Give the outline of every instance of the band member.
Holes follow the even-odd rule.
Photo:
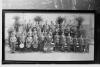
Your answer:
[[[67,37],[70,32],[70,27],[68,26],[66,26],[64,30],[65,32],[65,34]]]
[[[20,25],[18,29],[17,37],[20,37],[22,33],[23,29],[23,25]]]
[[[83,51],[85,52],[89,52],[89,39],[85,38],[83,38],[84,40]]]
[[[18,42],[17,43],[16,32],[14,31],[12,31],[10,39],[11,51],[13,53],[14,53],[16,49],[16,45]]]
[[[32,44],[33,50],[37,50],[38,46],[38,39],[37,30],[38,29],[34,28],[33,35],[33,39]]]
[[[38,37],[40,37],[41,31],[42,26],[38,24],[37,23],[36,29],[37,27],[37,33]]]
[[[29,48],[31,47],[33,39],[32,36],[32,31],[31,28],[28,32],[26,40],[26,47]]]
[[[50,31],[48,33],[48,42],[52,43],[53,39],[52,36],[52,32],[50,28]]]
[[[50,30],[46,39],[46,42],[44,46],[44,50],[45,52],[49,52],[53,51],[54,44],[52,43],[53,39],[52,38],[52,34]]]
[[[67,46],[66,39],[66,35],[65,37],[64,31],[61,36],[60,42],[61,46],[61,50],[63,50],[64,51]]]
[[[60,37],[58,33],[58,31],[54,37],[55,49],[55,50],[59,50],[59,41]]]
[[[26,31],[23,31],[21,36],[20,39],[20,46],[19,44],[20,48],[24,48],[26,39],[26,34],[27,36]]]
[[[82,36],[82,34],[79,39],[78,37],[79,45],[81,46],[80,49],[81,47],[81,52],[85,51],[84,50],[83,48],[84,44],[84,40]]]
[[[47,39],[48,41],[48,36],[47,31],[44,31],[44,44],[43,49],[46,53],[47,49],[47,46],[48,44]]]
[[[66,39],[67,41],[68,47],[68,51],[72,51],[71,48],[73,44],[73,39],[70,35],[70,33],[68,33],[68,35]]]
[[[42,51],[43,51],[44,45],[44,40],[45,36],[44,35],[44,31],[40,34],[39,43],[39,50]]]
[[[79,42],[76,34],[75,37],[73,39],[74,51],[77,52],[77,48],[79,48]]]
[[[49,40],[48,39],[49,43],[48,41],[49,45],[49,49],[48,49],[50,52],[53,51],[55,44],[54,46],[53,40],[52,33],[50,29],[48,36]]]

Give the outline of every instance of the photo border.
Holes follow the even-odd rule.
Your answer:
[[[5,43],[5,13],[76,13],[74,14],[79,13],[83,13],[81,14],[86,13],[84,14],[89,13],[87,14],[92,13],[94,14],[94,20],[96,16],[96,14],[95,10],[90,10],[92,11],[88,10],[39,10],[35,9],[31,10],[19,9],[3,9],[2,12],[2,64],[92,64],[96,63],[97,57],[97,46],[98,45],[94,44],[94,58],[93,62],[92,60],[80,61],[17,61],[9,60],[5,60],[5,45],[4,47]],[[95,38],[96,40],[95,36],[95,32],[96,32],[95,28],[95,24],[94,25],[94,42],[95,44]],[[95,23],[95,21],[93,22]]]

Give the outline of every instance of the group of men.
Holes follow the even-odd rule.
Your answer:
[[[11,52],[16,52],[14,51],[20,50],[20,49],[25,51],[26,50],[40,51],[45,52],[60,51],[65,51],[80,52],[86,52],[90,49],[88,49],[88,44],[87,40],[88,41],[83,35],[83,34],[80,33],[80,36],[77,30],[77,27],[75,30],[75,27],[70,25],[68,25],[58,24],[55,20],[56,24],[52,23],[54,22],[52,20],[50,24],[49,24],[46,22],[45,24],[41,24],[38,22],[34,22],[37,24],[33,25],[32,23],[22,24],[14,24],[14,26],[10,29],[13,29],[9,31],[9,45],[11,48]]]

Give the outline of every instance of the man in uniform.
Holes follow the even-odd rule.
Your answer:
[[[17,40],[16,36],[16,32],[14,31],[12,31],[10,39],[11,51],[13,54],[15,52],[16,48]]]
[[[35,26],[33,33],[33,38],[32,42],[33,50],[37,51],[38,49],[38,37],[37,32],[37,28]]]
[[[66,40],[66,36],[65,36],[64,32],[63,32],[60,38],[61,50],[64,51],[65,51],[65,50],[67,46]]]
[[[83,45],[84,47],[84,40],[81,34],[80,38],[78,38],[79,43],[80,47],[80,51],[83,52],[84,50]]]
[[[89,52],[89,39],[88,38],[84,38],[84,42],[83,49],[84,52]]]
[[[81,48],[79,46],[79,42],[76,34],[73,39],[74,51],[75,52],[79,51],[76,49]]]
[[[29,29],[28,34],[26,40],[26,48],[30,49],[32,44],[33,39],[32,36],[32,31],[33,30]]]
[[[23,31],[21,36],[20,39],[20,46],[19,44],[20,48],[24,48],[26,39],[26,31]]]
[[[54,37],[55,49],[56,50],[58,51],[59,49],[59,41],[60,37],[58,33],[58,31]]]

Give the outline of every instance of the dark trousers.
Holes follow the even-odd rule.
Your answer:
[[[16,49],[16,45],[13,41],[11,44],[11,50],[13,53]]]

